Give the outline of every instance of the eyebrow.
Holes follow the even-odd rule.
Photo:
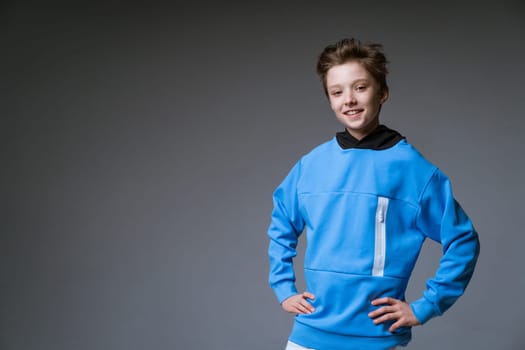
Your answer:
[[[350,84],[353,85],[363,82],[369,83],[370,82],[369,79],[365,78],[359,78],[361,79],[357,79]],[[339,84],[335,84],[333,85],[327,86],[327,89],[339,88],[343,85]]]

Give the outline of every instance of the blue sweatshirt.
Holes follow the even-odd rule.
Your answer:
[[[297,292],[293,264],[298,238],[305,230],[307,241],[304,263],[306,289],[317,297],[311,302],[315,309],[312,314],[297,315],[289,340],[301,345],[319,350],[384,349],[409,343],[411,336],[410,327],[400,328],[394,333],[387,331],[392,323],[375,325],[367,314],[378,308],[370,304],[373,299],[387,296],[405,301],[405,290],[424,240],[428,238],[440,243],[443,249],[443,256],[435,276],[427,282],[427,287],[421,298],[410,304],[417,319],[422,324],[446,311],[463,293],[472,275],[479,251],[478,237],[470,220],[454,198],[448,178],[402,138],[389,148],[344,148],[335,137],[306,154],[293,168],[274,193],[274,208],[268,233],[270,240],[269,248],[270,272],[269,282],[280,303]]]

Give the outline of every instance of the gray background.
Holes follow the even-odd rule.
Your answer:
[[[525,8],[519,1],[463,2],[382,2],[326,1],[310,5],[303,2],[218,4],[195,2],[159,6],[110,1],[103,3],[71,2],[67,5],[8,2],[1,6],[2,40],[1,97],[0,348],[4,350],[35,349],[283,349],[293,318],[281,311],[267,283],[266,235],[272,204],[270,194],[301,155],[341,130],[326,102],[314,70],[317,54],[328,44],[347,36],[383,43],[390,62],[390,98],[382,112],[382,121],[402,133],[451,178],[456,196],[475,223],[483,243],[478,269],[464,297],[444,316],[415,329],[410,349],[525,349],[525,314],[523,264],[524,173],[523,110]],[[408,300],[418,297],[437,265],[441,247],[427,243],[408,290]]]

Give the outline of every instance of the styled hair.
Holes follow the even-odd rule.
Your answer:
[[[381,44],[373,43],[362,44],[359,40],[352,38],[345,38],[332,45],[327,46],[319,56],[317,64],[317,72],[322,82],[325,93],[328,97],[328,92],[326,82],[327,73],[330,68],[353,61],[360,63],[378,83],[382,93],[388,93],[388,87],[385,79],[388,71],[386,66],[388,62],[385,55],[382,51],[383,47]]]

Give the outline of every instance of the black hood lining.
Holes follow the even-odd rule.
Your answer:
[[[383,150],[392,147],[404,138],[400,133],[394,130],[390,129],[384,125],[378,125],[373,131],[362,139],[360,141],[354,137],[346,130],[336,134],[336,138],[339,145],[342,149],[349,149],[353,148],[362,149]]]

